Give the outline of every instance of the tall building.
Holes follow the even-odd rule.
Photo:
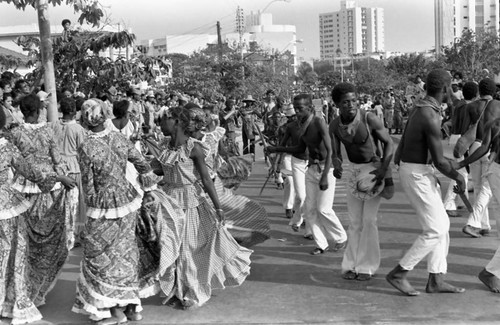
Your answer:
[[[384,28],[384,10],[381,8],[371,8],[357,7],[354,1],[349,1],[343,0],[341,3],[341,8],[339,12],[324,13],[319,15],[320,40],[320,56],[321,60],[333,59],[338,56],[351,54],[381,52],[385,51]]]
[[[477,33],[489,28],[498,31],[500,24],[500,4],[498,0],[435,0],[435,47],[437,52],[440,53],[442,47],[452,45],[455,39],[461,37],[462,33],[464,29],[470,29]]]

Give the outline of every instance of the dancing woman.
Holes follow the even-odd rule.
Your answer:
[[[30,165],[36,167],[41,174],[44,181],[36,183],[32,182],[21,175],[17,175],[12,187],[25,195],[31,205],[25,216],[29,238],[28,249],[29,276],[31,291],[30,297],[37,307],[44,304],[46,294],[52,289],[65,262],[71,241],[71,232],[73,221],[70,206],[66,200],[67,191],[75,187],[75,181],[65,175],[61,167],[61,157],[52,128],[47,123],[38,123],[41,102],[36,95],[31,94],[22,98],[20,104],[21,111],[24,116],[25,123],[12,130],[12,142],[20,151],[25,162]]]
[[[194,126],[198,123],[197,116],[181,108],[172,108],[163,117],[161,121],[161,130],[167,136],[171,136],[168,148],[162,153],[158,159],[162,166],[164,174],[164,184],[163,189],[166,194],[176,199],[184,210],[186,218],[186,223],[180,249],[180,255],[175,266],[169,269],[162,278],[162,289],[172,304],[178,300],[184,308],[200,306],[209,300],[213,289],[221,289],[227,286],[239,286],[249,274],[250,268],[250,256],[252,251],[238,245],[224,227],[224,213],[205,162],[205,158],[209,153],[208,147],[203,143],[189,136],[194,130]],[[213,205],[208,202],[207,193]]]
[[[218,173],[219,168],[224,162],[219,153],[219,143],[225,134],[225,129],[220,127],[216,127],[212,130],[203,131],[207,125],[206,118],[206,114],[197,104],[188,103],[185,107],[199,122],[194,125],[194,131],[190,133],[190,136],[199,140],[208,145],[210,150],[205,159],[206,164],[210,177],[213,181],[221,206],[225,213],[226,221],[226,225],[229,231],[239,244],[245,247],[249,247],[262,242],[270,238],[270,228],[266,210],[259,204],[242,195],[235,195],[233,191],[224,187]],[[235,159],[243,159],[240,157],[235,157]]]
[[[13,180],[12,170],[35,182],[34,170],[26,165],[17,147],[5,138],[2,130],[6,125],[7,120],[5,112],[0,109],[0,317],[7,317],[12,318],[11,324],[22,324],[40,320],[43,317],[30,298],[27,258],[28,250],[28,234],[23,213],[30,209],[30,203],[22,194],[11,187]]]
[[[77,281],[77,292],[72,311],[79,313],[89,314],[91,319],[102,325],[118,324],[131,320],[138,320],[142,319],[139,292],[139,249],[137,244],[136,231],[137,219],[143,198],[125,178],[126,165],[127,161],[132,162],[139,173],[139,182],[145,192],[144,201],[151,200],[147,192],[155,188],[159,178],[153,174],[150,167],[128,139],[116,132],[111,131],[104,126],[105,117],[101,105],[93,100],[87,100],[82,107],[82,116],[90,130],[84,143],[79,149],[79,160],[82,176],[82,183],[86,196],[88,218],[85,228],[86,235],[83,242],[84,250],[80,276]],[[124,313],[119,307],[126,307]]]

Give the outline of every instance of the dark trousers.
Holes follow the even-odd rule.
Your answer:
[[[247,154],[250,153],[255,154],[255,143],[254,139],[249,139],[246,133],[247,132],[242,132],[243,148],[243,154]]]

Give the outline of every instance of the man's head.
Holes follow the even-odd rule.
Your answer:
[[[482,96],[488,96],[486,95],[494,96],[496,93],[496,85],[494,81],[490,78],[483,78],[479,83],[479,95]]]
[[[62,98],[60,101],[60,110],[64,115],[73,116],[76,114],[76,104],[74,99],[72,98]]]
[[[294,97],[293,102],[293,106],[297,116],[298,120],[301,120],[309,116],[312,112],[313,105],[311,96],[309,94],[303,93]]]
[[[20,109],[25,118],[30,117],[38,117],[41,104],[40,100],[37,95],[32,94],[28,94],[21,99],[20,104]]]
[[[426,91],[428,96],[435,97],[438,95],[446,93],[446,88],[450,86],[451,80],[451,76],[449,72],[443,69],[435,69],[430,72],[427,77],[426,84]]]
[[[331,95],[333,100],[335,104],[340,110],[340,115],[345,119],[349,119],[354,118],[357,112],[357,102],[356,89],[354,85],[350,83],[340,83],[335,86],[332,91]]]
[[[11,82],[5,79],[0,79],[0,88],[3,92],[4,93],[9,93],[12,91]]]
[[[462,90],[463,94],[465,100],[472,100],[477,96],[478,90],[478,85],[474,82],[470,81],[465,83]]]
[[[453,91],[453,92],[457,92],[459,90],[458,83],[456,82],[452,82],[451,86]]]
[[[266,91],[266,98],[269,100],[271,100],[275,98],[275,92],[271,89],[270,89]]]
[[[69,30],[71,26],[71,21],[68,19],[64,19],[61,24],[65,30]]]
[[[16,81],[15,85],[15,89],[17,90],[24,95],[26,95],[30,93],[29,85],[28,84],[25,80],[21,79],[20,79]]]

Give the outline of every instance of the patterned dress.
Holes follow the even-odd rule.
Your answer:
[[[45,303],[45,297],[55,284],[67,257],[69,248],[73,240],[73,223],[71,206],[67,204],[68,192],[59,182],[55,182],[56,176],[63,173],[60,168],[61,156],[57,145],[54,140],[54,133],[50,126],[44,123],[38,124],[24,124],[12,130],[12,143],[16,145],[23,157],[25,163],[37,169],[43,180],[42,182],[34,183],[20,175],[16,175],[13,188],[24,194],[26,199],[30,200],[31,208],[24,214],[29,237],[28,250],[29,275],[31,288],[31,299],[37,307]]]
[[[187,307],[201,306],[209,300],[213,289],[221,289],[227,286],[239,286],[249,274],[250,268],[250,256],[252,251],[238,245],[234,239],[219,221],[216,212],[206,196],[201,184],[200,177],[190,156],[195,143],[199,144],[207,156],[209,152],[208,147],[199,141],[189,137],[187,143],[175,149],[166,149],[158,159],[164,170],[164,180],[166,184],[162,187],[166,194],[177,200],[185,212],[186,222],[180,248],[180,254],[176,265],[167,269],[161,279],[162,289],[168,298],[176,296]]]
[[[205,134],[202,141],[209,146],[210,152],[205,159],[210,175],[214,182],[222,209],[225,211],[226,220],[226,224],[229,231],[239,244],[246,247],[250,247],[266,240],[270,238],[270,228],[266,210],[259,204],[242,195],[235,195],[231,189],[225,188],[217,172],[224,163],[218,153],[218,144],[224,135],[225,129],[218,127],[213,131]],[[233,157],[233,160],[237,159],[242,161],[243,157]]]
[[[27,258],[28,250],[28,235],[24,218],[22,214],[30,208],[30,204],[22,194],[12,188],[13,176],[12,170],[31,178],[28,174],[34,170],[24,164],[21,154],[15,146],[4,138],[0,138],[0,316],[12,318],[12,324],[21,324],[41,320],[42,316],[30,298]]]
[[[139,173],[138,180],[144,190],[154,189],[159,178],[153,174],[150,167],[128,139],[120,134],[107,129],[101,132],[95,133],[89,132],[86,140],[79,150],[79,160],[82,176],[82,185],[86,194],[87,212],[86,235],[83,242],[84,254],[81,264],[81,273],[77,281],[77,295],[72,310],[77,313],[89,314],[91,319],[96,320],[112,317],[108,308],[132,304],[140,305],[137,311],[141,311],[139,293],[139,249],[136,236],[136,225],[143,198],[125,178],[127,160],[133,163]]]

